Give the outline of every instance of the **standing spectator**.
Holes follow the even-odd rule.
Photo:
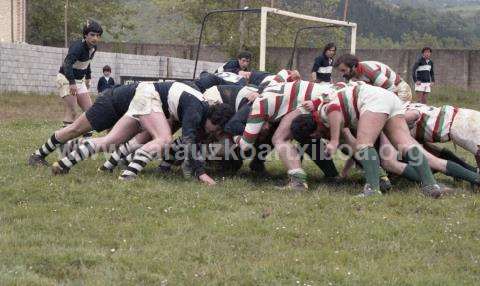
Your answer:
[[[99,80],[97,85],[97,89],[98,93],[100,93],[104,91],[105,89],[112,88],[115,84],[114,79],[110,77],[111,73],[111,69],[110,66],[107,65],[103,67],[103,75]]]
[[[432,49],[428,47],[422,48],[422,56],[418,59],[413,67],[412,76],[413,74],[413,80],[415,83],[415,89],[419,102],[426,104],[427,102],[427,96],[431,91],[431,87],[435,81],[434,72],[434,68],[432,60],[430,58],[432,53]]]
[[[232,59],[225,63],[220,67],[216,70],[216,73],[229,72],[237,74],[241,71],[247,71],[252,58],[252,53],[251,53],[247,51],[243,51],[238,54],[237,59]]]
[[[331,76],[333,68],[333,63],[336,52],[336,45],[333,43],[329,43],[324,47],[322,55],[318,56],[315,60],[312,70],[311,77],[311,81],[319,83],[324,82],[331,83]]]
[[[100,40],[103,31],[101,25],[94,21],[88,21],[83,28],[83,39],[73,42],[70,46],[67,55],[64,60],[57,75],[56,82],[59,93],[65,104],[65,113],[63,121],[64,126],[71,124],[76,118],[76,110],[77,103],[84,112],[92,106],[92,102],[89,93],[91,74],[90,62],[91,62],[97,49],[97,44]]]

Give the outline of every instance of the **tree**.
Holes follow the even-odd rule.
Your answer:
[[[87,19],[92,19],[101,23],[105,33],[104,36],[113,40],[117,40],[124,34],[132,29],[133,25],[128,21],[133,12],[129,7],[119,0],[108,0],[104,1],[96,0],[85,1],[77,0],[69,0],[68,13],[68,40],[78,39],[82,37],[82,29]],[[58,45],[63,43],[64,33],[64,17],[65,1],[37,0],[29,0],[27,3],[27,42],[32,44],[49,45]]]

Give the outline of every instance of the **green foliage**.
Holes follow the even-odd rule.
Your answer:
[[[368,0],[359,0],[355,1],[350,1],[350,7],[349,20],[357,23],[359,27],[359,46],[365,48],[395,48],[399,46],[411,48],[416,48],[426,45],[436,48],[473,48],[477,46],[480,39],[480,29],[478,25],[480,17],[469,19],[463,18],[460,13],[455,13],[450,11],[444,12],[430,8],[424,8],[417,6],[401,5],[403,6],[393,6],[383,2]],[[343,0],[339,7],[343,7],[345,0]],[[343,12],[339,10],[337,14]]]
[[[69,41],[81,38],[83,26],[89,18],[100,22],[104,30],[104,39],[112,41],[118,41],[127,32],[133,29],[133,25],[128,21],[133,12],[131,8],[123,3],[121,0],[109,0],[105,1],[97,0],[88,1],[74,0],[69,0],[68,10],[68,37]],[[57,45],[64,42],[64,21],[65,1],[32,0],[27,2],[27,26],[27,42],[32,44],[51,45]]]

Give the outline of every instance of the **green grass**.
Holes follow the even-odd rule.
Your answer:
[[[194,284],[257,285],[476,285],[480,278],[480,196],[466,191],[454,196],[438,200],[422,197],[415,185],[400,181],[391,193],[376,199],[358,199],[352,196],[362,187],[357,174],[342,186],[325,183],[321,174],[307,161],[312,191],[301,195],[276,191],[273,186],[284,180],[284,169],[277,161],[269,162],[268,169],[273,178],[257,178],[245,167],[237,177],[223,179],[217,187],[209,188],[196,183],[182,180],[178,173],[169,177],[158,177],[153,172],[154,163],[138,181],[123,184],[117,180],[118,171],[112,175],[96,173],[101,160],[83,162],[67,176],[53,177],[48,169],[33,169],[26,165],[26,157],[59,126],[61,108],[56,97],[10,94],[0,94],[0,285],[190,285]],[[480,109],[479,94],[444,89],[433,96],[436,103],[452,102],[459,105]],[[438,176],[446,184],[455,185],[449,178]]]

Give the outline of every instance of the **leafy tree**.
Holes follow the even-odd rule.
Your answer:
[[[83,26],[89,18],[100,22],[104,30],[104,37],[108,40],[118,41],[124,34],[132,29],[134,26],[127,21],[134,11],[126,5],[121,0],[108,0],[104,1],[96,0],[85,1],[77,0],[69,0],[67,9],[68,13],[68,37],[69,41],[75,39],[81,38]],[[58,45],[64,42],[64,17],[65,1],[37,0],[29,0],[27,3],[27,42],[34,44],[49,45]]]

